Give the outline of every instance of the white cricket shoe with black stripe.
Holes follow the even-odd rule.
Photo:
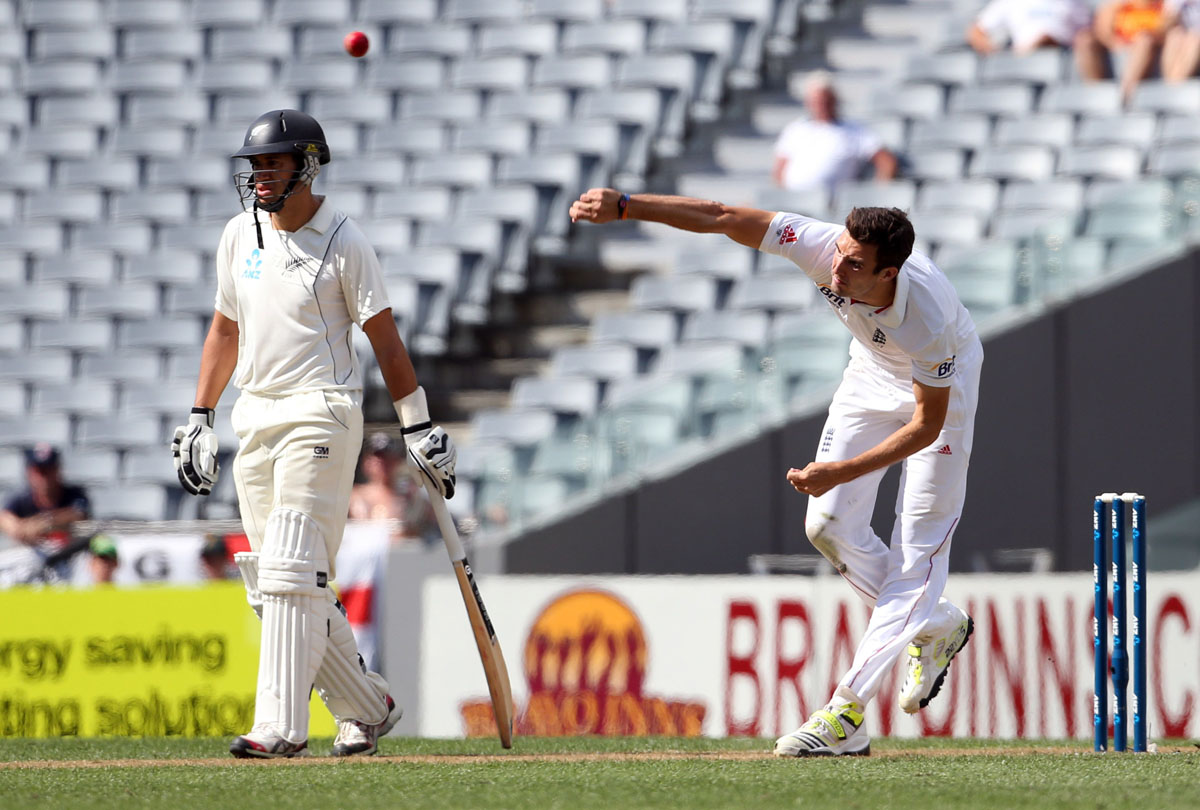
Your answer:
[[[376,754],[378,738],[386,735],[395,725],[403,714],[403,710],[390,695],[386,695],[386,707],[388,712],[383,721],[377,724],[368,724],[353,720],[345,720],[338,723],[339,732],[334,742],[333,749],[333,756],[370,755]]]
[[[863,704],[854,693],[841,686],[827,706],[813,713],[809,720],[795,731],[778,739],[773,752],[775,756],[803,757],[808,756],[864,756],[870,754],[870,738],[863,726]]]
[[[957,653],[964,648],[973,631],[973,620],[963,611],[947,601],[942,608],[949,614],[950,621],[931,632],[918,635],[907,649],[909,656],[906,677],[899,696],[899,705],[904,712],[912,714],[925,707],[939,692],[944,682],[951,662]]]
[[[292,742],[285,739],[268,724],[260,724],[253,727],[249,733],[234,738],[230,745],[230,753],[236,758],[285,758],[310,756],[306,741]]]

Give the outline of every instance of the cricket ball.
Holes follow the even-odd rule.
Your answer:
[[[356,58],[361,58],[366,54],[369,48],[369,41],[367,35],[360,31],[355,31],[346,35],[343,41],[344,48],[348,54]]]

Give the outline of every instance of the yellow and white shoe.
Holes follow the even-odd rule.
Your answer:
[[[792,733],[785,735],[777,740],[773,752],[775,756],[805,757],[810,756],[864,756],[870,754],[870,738],[863,726],[863,704],[856,696],[844,687],[840,687],[826,707],[813,713],[809,720]]]
[[[953,658],[965,646],[973,631],[973,621],[964,611],[946,602],[948,608],[958,614],[958,621],[943,625],[944,630],[918,636],[907,649],[909,657],[906,677],[899,696],[899,705],[904,712],[912,714],[925,707],[939,693]]]

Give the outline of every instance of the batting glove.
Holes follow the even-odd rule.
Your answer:
[[[393,403],[401,422],[408,455],[415,466],[437,489],[444,499],[450,499],[454,496],[456,481],[455,469],[457,456],[457,450],[451,438],[440,426],[434,427],[430,421],[424,388],[418,387],[414,392]]]
[[[181,484],[186,491],[193,495],[209,495],[219,476],[218,439],[213,430],[215,411],[209,408],[193,407],[187,425],[179,426],[175,429],[172,444],[173,462]]]

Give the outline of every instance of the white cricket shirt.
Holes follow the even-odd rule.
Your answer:
[[[218,246],[216,310],[239,325],[239,356],[233,383],[242,390],[261,395],[285,395],[321,389],[362,389],[362,375],[352,341],[352,329],[390,306],[377,256],[358,226],[324,199],[314,216],[296,232],[275,231],[267,214],[259,212],[264,248],[259,250],[253,214],[245,211],[229,221]]]
[[[971,350],[979,346],[975,325],[948,278],[925,255],[914,252],[898,272],[894,303],[883,308],[839,296],[831,288],[836,241],[846,228],[792,213],[776,213],[759,249],[791,260],[815,282],[820,292],[852,333],[851,355],[865,360],[897,385],[911,386],[912,380],[936,387],[948,387],[956,373],[956,358],[975,355]]]
[[[789,190],[802,190],[821,187],[831,188],[839,182],[857,178],[864,166],[883,146],[881,140],[867,128],[848,122],[827,122],[805,119],[799,119],[788,124],[780,134],[774,146],[774,154],[787,160],[781,184]]]

